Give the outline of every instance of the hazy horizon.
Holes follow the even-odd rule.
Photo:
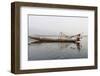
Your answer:
[[[80,33],[84,33],[86,36],[88,33],[88,17],[73,17],[69,16],[71,17],[67,16],[69,17],[65,16],[67,17],[61,16],[46,16],[42,15],[44,16],[40,15],[29,15],[29,23],[28,21],[29,25],[28,23],[29,29],[28,28],[29,34],[29,36],[38,35],[38,34],[41,35],[59,35],[59,32],[62,32],[68,35],[72,35]]]

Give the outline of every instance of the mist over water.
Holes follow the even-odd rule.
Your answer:
[[[59,36],[59,33],[62,32],[67,36],[71,36],[81,33],[79,34],[83,33],[83,35],[88,35],[88,17],[83,17],[85,16],[80,17],[76,16],[78,17],[72,16],[53,16],[37,15],[31,15],[27,18],[29,19],[28,26],[29,24],[28,31],[28,35],[33,37],[34,35],[34,37],[38,35],[54,35]],[[28,44],[28,59],[29,61],[34,60],[47,60],[64,59],[75,59],[84,58],[88,58],[88,45],[87,41],[88,43],[87,37],[83,37],[81,40],[80,44],[64,42],[46,43],[36,43]],[[29,42],[33,41],[29,39],[28,42]]]
[[[88,51],[87,46],[88,42],[87,44],[87,38],[83,38],[80,43],[81,44],[71,43],[66,43],[68,42],[60,43],[62,42],[58,43],[57,42],[55,43],[37,43],[29,44],[28,49],[28,59],[29,61],[34,60],[48,60],[63,59],[75,59],[84,58],[88,58]]]

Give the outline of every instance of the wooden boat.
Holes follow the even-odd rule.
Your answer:
[[[60,39],[56,38],[56,39],[51,38],[47,38],[37,37],[31,37],[29,38],[34,39],[40,42],[76,42],[78,40],[76,39],[67,39],[63,38],[65,39]]]
[[[33,39],[39,42],[79,42],[80,40],[80,34],[75,35],[71,36],[68,36],[64,34],[63,34],[61,31],[60,36],[56,37],[57,38],[47,37],[47,34],[46,37],[37,36],[31,37],[33,36],[29,36],[29,38]],[[74,37],[76,38],[73,38]]]

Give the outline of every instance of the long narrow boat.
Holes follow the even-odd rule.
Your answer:
[[[39,37],[33,37],[29,36],[29,38],[37,40],[41,42],[76,42],[78,40],[76,39],[71,39],[73,38],[68,39],[68,38],[61,39],[55,38],[57,39],[51,38]]]

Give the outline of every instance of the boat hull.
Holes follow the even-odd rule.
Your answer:
[[[45,38],[35,37],[31,37],[31,39],[33,39],[38,40],[35,42],[76,42],[78,40],[74,39],[57,39],[49,38]]]

